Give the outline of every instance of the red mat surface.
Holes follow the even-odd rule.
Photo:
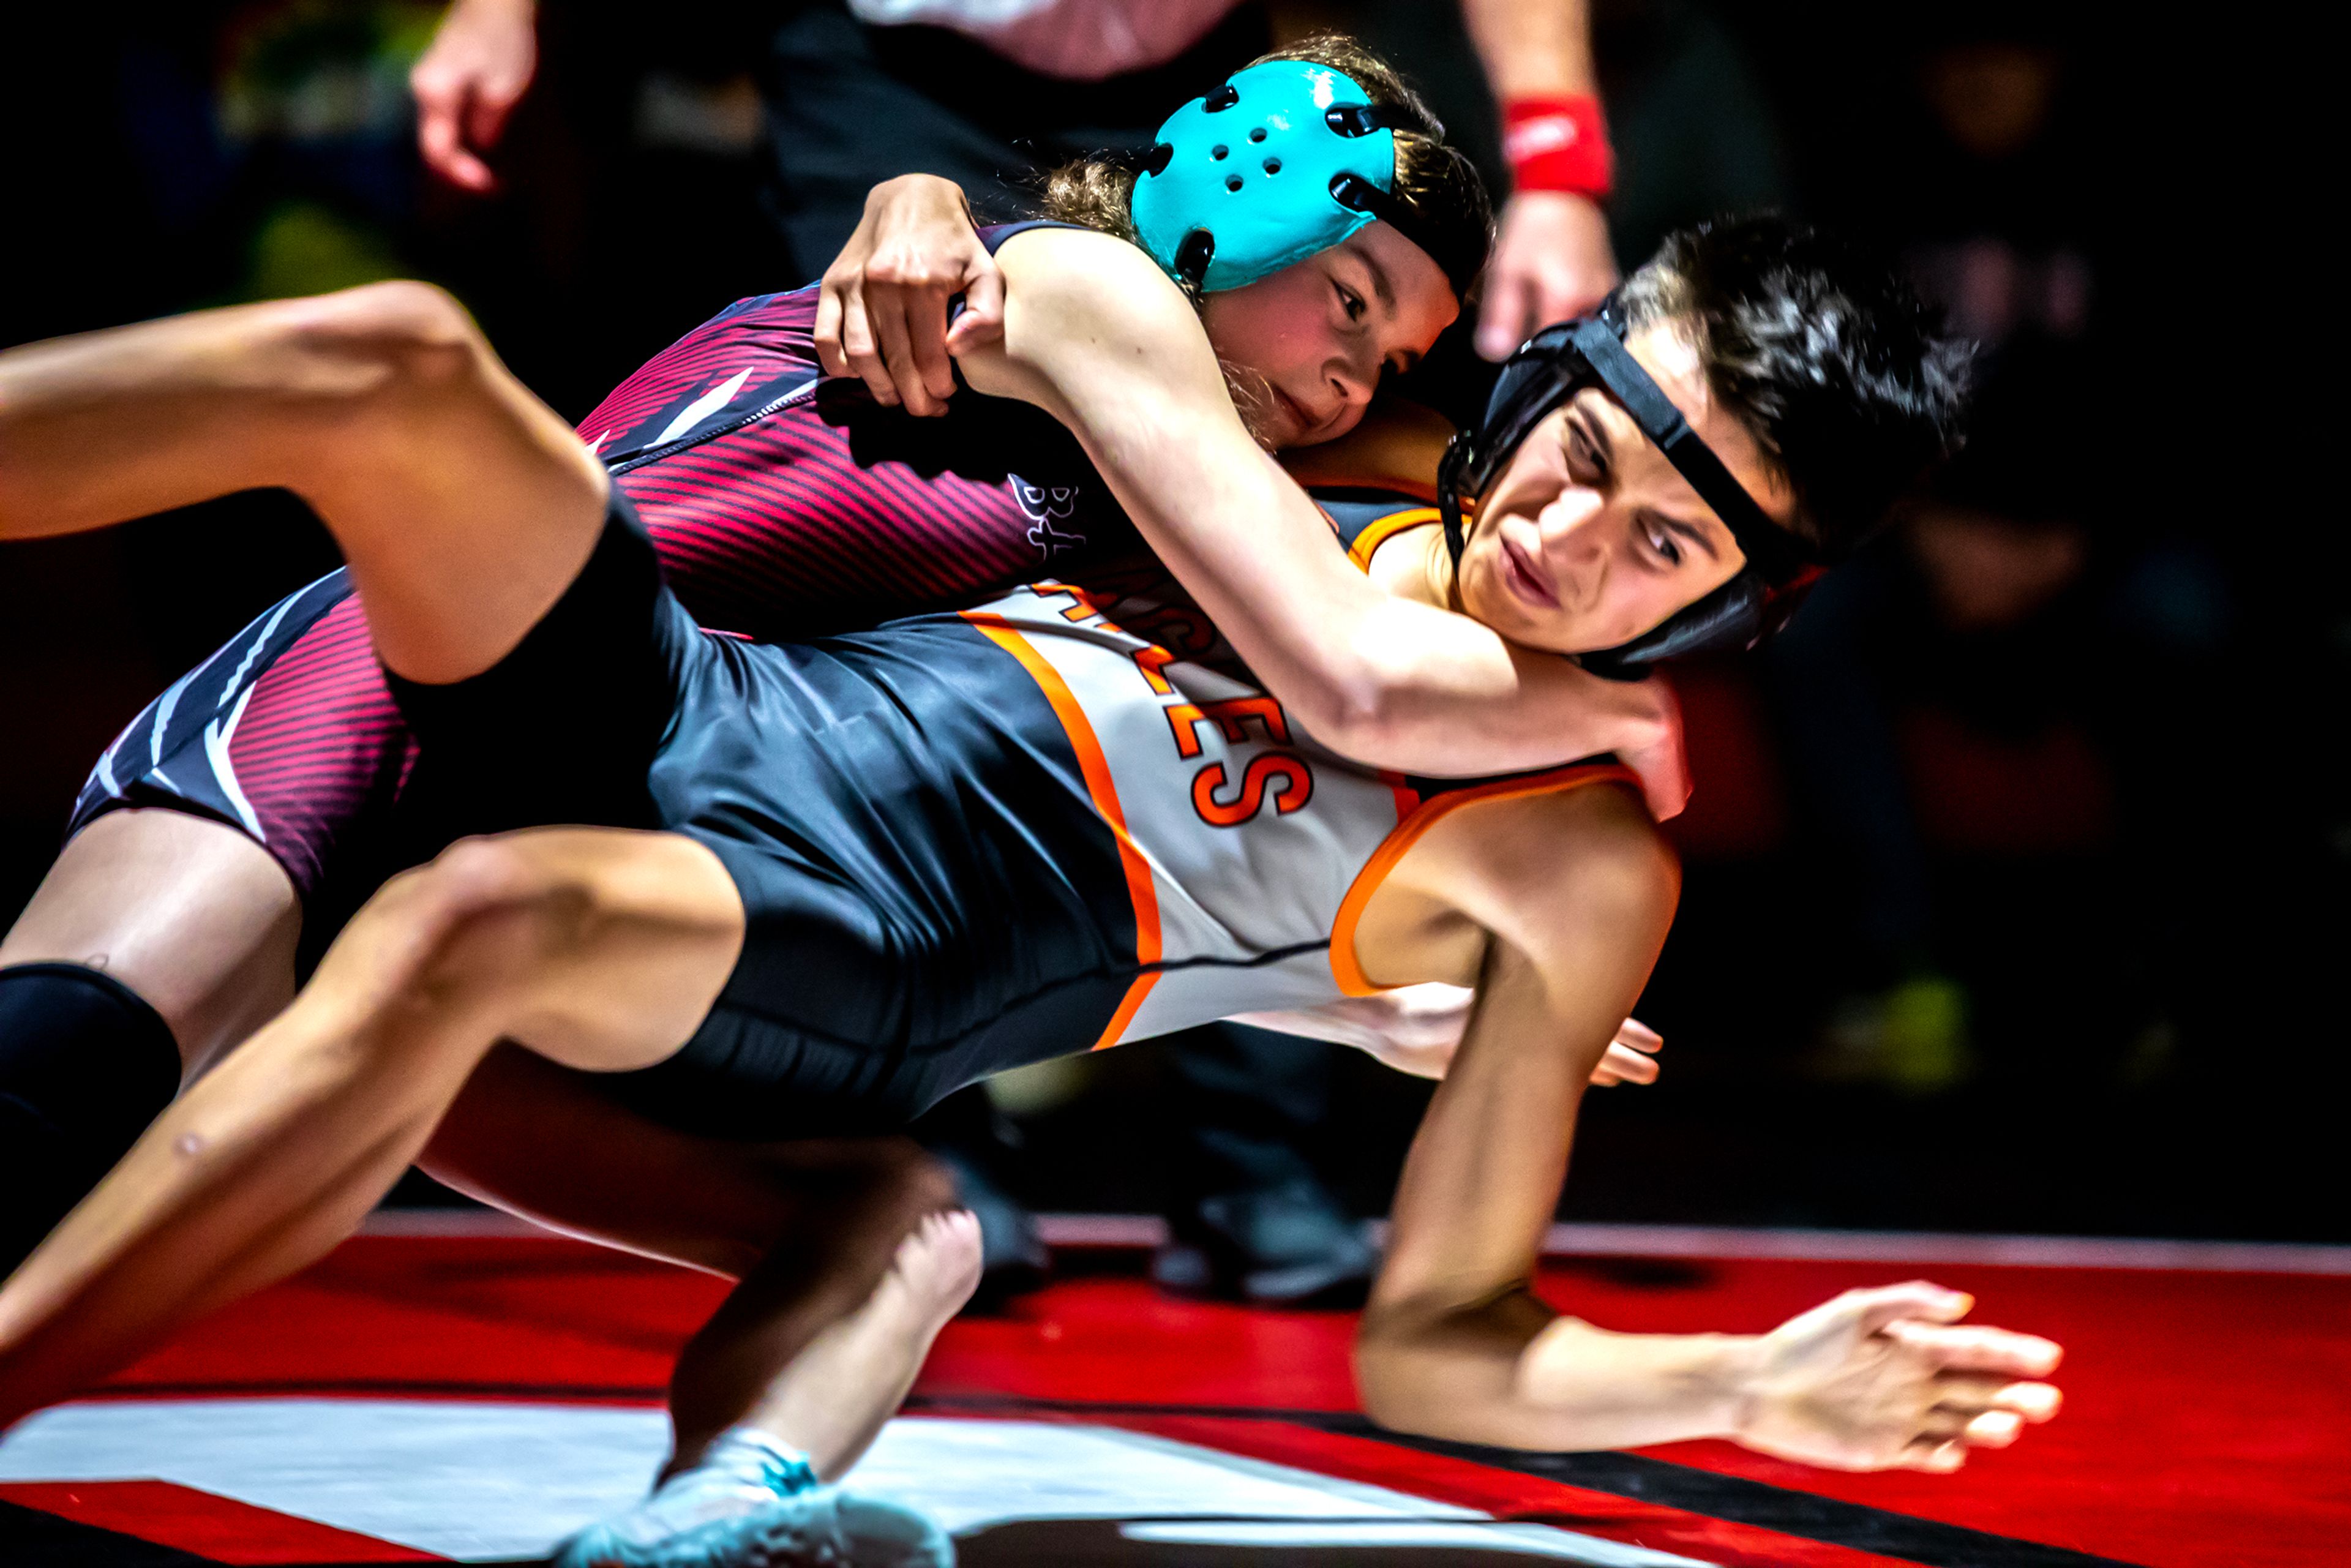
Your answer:
[[[1659,1458],[1910,1515],[2163,1568],[2318,1568],[2351,1559],[2351,1278],[1957,1266],[1914,1270],[1856,1263],[1746,1260],[1699,1264],[1601,1261],[1547,1268],[1541,1287],[1552,1301],[1610,1328],[1761,1330],[1841,1290],[1921,1273],[1979,1296],[1979,1320],[2045,1334],[2067,1345],[2065,1413],[2011,1452],[1981,1455],[1959,1477],[1843,1476],[1767,1460],[1721,1443],[1656,1449]],[[723,1294],[722,1282],[573,1243],[529,1239],[361,1238],[306,1275],[226,1312],[115,1382],[127,1394],[348,1390],[640,1401],[658,1396],[672,1353]],[[1062,1283],[1020,1303],[1008,1319],[958,1321],[942,1340],[916,1396],[956,1402],[996,1397],[1325,1412],[1351,1408],[1346,1314],[1276,1314],[1171,1301],[1137,1279],[1101,1278]],[[1521,1493],[1553,1484],[1478,1468],[1499,1511],[1552,1511]],[[1448,1462],[1366,1442],[1350,1463],[1405,1464],[1435,1479]],[[1567,1514],[1621,1509],[1621,1501],[1560,1487],[1541,1494]],[[1773,1561],[1855,1568],[1867,1557],[1826,1547]],[[1272,1422],[1221,1422],[1258,1429],[1250,1453],[1290,1440]],[[1408,1489],[1404,1473],[1361,1477]]]

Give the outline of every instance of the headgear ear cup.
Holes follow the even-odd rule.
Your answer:
[[[1394,133],[1375,120],[1369,97],[1353,79],[1332,68],[1303,61],[1277,60],[1248,67],[1210,93],[1178,109],[1160,128],[1153,152],[1134,185],[1130,210],[1144,247],[1170,273],[1207,293],[1238,287],[1342,242],[1375,218],[1372,211],[1345,206],[1331,193],[1333,181],[1353,178],[1384,193],[1394,183]],[[1334,107],[1360,110],[1358,117],[1333,119]]]
[[[1135,181],[1129,209],[1142,246],[1170,274],[1204,294],[1240,287],[1343,242],[1373,222],[1385,222],[1431,257],[1463,298],[1484,261],[1484,236],[1428,221],[1394,194],[1396,171],[1395,128],[1438,137],[1442,129],[1398,107],[1374,104],[1360,84],[1340,69],[1309,61],[1271,60],[1247,68],[1208,94],[1182,107],[1163,124]]]

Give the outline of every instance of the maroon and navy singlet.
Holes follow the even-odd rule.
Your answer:
[[[1028,406],[961,393],[942,418],[923,420],[872,403],[858,383],[823,382],[812,343],[816,288],[741,300],[654,358],[615,390],[580,426],[643,518],[671,586],[704,626],[770,640],[803,639],[929,609],[959,606],[1022,582],[1144,548],[1071,435]],[[284,599],[151,704],[100,758],[77,800],[68,831],[123,806],[178,809],[241,827],[279,862],[305,904],[305,958],[313,958],[360,901],[406,861],[385,824],[416,763],[416,748],[373,653],[360,604],[340,570]]]

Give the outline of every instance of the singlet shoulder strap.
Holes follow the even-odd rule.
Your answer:
[[[1637,777],[1611,758],[1595,758],[1564,767],[1485,779],[1433,780],[1416,778],[1395,783],[1400,821],[1367,860],[1342,901],[1332,932],[1329,957],[1333,977],[1344,994],[1353,996],[1374,995],[1381,989],[1361,968],[1354,947],[1357,929],[1364,911],[1387,877],[1428,830],[1455,811],[1479,803],[1565,792],[1604,782],[1638,787]]]
[[[1039,229],[1080,230],[1084,226],[1056,220],[1039,219],[996,225],[978,225],[977,231],[981,242],[993,256],[1003,243],[1017,235]]]
[[[1419,498],[1384,490],[1317,486],[1310,492],[1331,522],[1339,542],[1358,568],[1368,571],[1371,559],[1381,544],[1400,530],[1439,521],[1438,510]]]

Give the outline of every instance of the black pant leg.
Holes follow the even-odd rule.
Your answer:
[[[1319,1181],[1302,1147],[1328,1115],[1334,1046],[1315,1040],[1226,1022],[1189,1030],[1164,1043],[1176,1087],[1177,1207],[1187,1209],[1217,1197]]]
[[[1041,173],[1073,159],[1095,153],[1141,153],[1168,113],[1270,46],[1270,26],[1263,5],[1249,0],[1182,56],[1161,66],[1095,82],[1063,81],[1028,71],[962,35],[932,26],[871,27],[835,5],[806,5],[777,28],[760,74],[768,129],[767,205],[801,275],[817,277],[853,231],[872,185],[908,172],[936,174],[962,184],[982,221],[1000,222],[1035,216]]]

